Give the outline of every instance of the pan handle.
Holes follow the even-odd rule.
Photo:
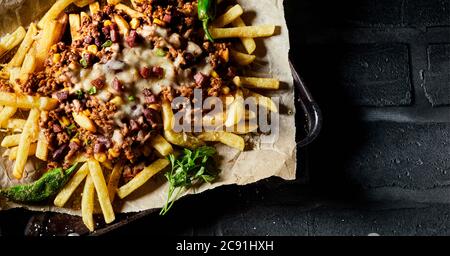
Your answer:
[[[306,120],[306,136],[299,141],[296,142],[299,147],[304,147],[308,145],[316,139],[320,132],[322,124],[322,115],[321,110],[304,83],[297,71],[292,61],[289,61],[294,80],[294,84],[297,95],[298,95],[297,100],[300,104],[303,109]]]

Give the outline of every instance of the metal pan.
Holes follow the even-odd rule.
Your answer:
[[[296,118],[297,127],[300,123],[304,128],[297,137],[297,147],[303,148],[312,142],[318,135],[320,131],[322,122],[322,117],[320,109],[318,105],[314,100],[311,94],[292,63],[291,61],[290,64],[294,80],[298,110]],[[89,233],[82,222],[80,217],[63,214],[46,212],[48,213],[33,213],[26,226],[24,234],[30,236],[35,236],[58,235],[62,236],[69,235],[87,235]],[[101,235],[107,233],[153,213],[158,210],[148,210],[143,212],[128,214],[118,214],[116,223],[109,225],[101,225],[92,235]],[[101,215],[97,220],[101,224]]]

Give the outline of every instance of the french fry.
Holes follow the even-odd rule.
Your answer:
[[[17,159],[18,147],[19,146],[10,148],[9,153],[9,160],[11,160],[12,161]],[[33,156],[35,154],[37,145],[35,144],[37,143],[34,143],[30,145],[28,155],[26,156]]]
[[[115,165],[109,177],[108,184],[107,183],[109,197],[111,202],[113,202],[114,201],[121,175],[122,175],[123,168],[123,164],[119,162],[120,163],[115,164]]]
[[[57,20],[49,20],[45,25],[45,26],[41,32],[37,41],[36,52],[36,70],[42,70],[44,66],[43,66],[46,59],[47,59],[49,50],[50,50],[51,46],[60,41],[61,37],[63,36],[63,32],[68,21],[68,15],[64,14]],[[64,0],[58,0],[61,1],[66,1]]]
[[[278,112],[278,108],[276,104],[269,98],[259,94],[243,88],[243,90],[247,98],[249,98],[253,99],[256,103],[257,104],[263,107],[272,112],[276,113]]]
[[[73,0],[57,0],[55,3],[47,12],[41,19],[38,24],[39,29],[47,29],[48,24],[47,24],[49,21],[56,20],[58,17],[64,10],[66,8],[72,3],[75,1]]]
[[[78,14],[69,14],[69,20],[70,30],[72,41],[73,41],[80,38],[80,34],[79,32],[81,24],[80,17],[80,15]]]
[[[43,131],[41,130],[39,133],[38,138],[35,156],[39,159],[45,161],[47,161],[48,153],[48,142]]]
[[[26,34],[26,30],[21,26],[20,25],[13,33],[9,34],[7,34],[1,38],[0,43],[0,57],[4,55],[6,53],[11,50],[19,44],[21,43],[24,38]]]
[[[134,191],[143,185],[151,178],[170,164],[169,160],[165,159],[158,159],[139,173],[130,181],[126,184],[121,187],[117,190],[117,195],[122,199],[126,197],[132,193]]]
[[[26,55],[23,61],[22,68],[21,66],[19,77],[20,83],[25,83],[28,79],[29,75],[33,73],[36,68],[36,63],[37,65],[35,54],[36,54],[35,49],[33,46]]]
[[[197,137],[200,139],[206,141],[216,142],[220,142],[224,144],[237,149],[241,151],[244,151],[245,146],[245,142],[243,138],[238,135],[232,133],[226,132],[203,132]]]
[[[3,127],[12,116],[16,113],[17,109],[16,107],[9,106],[5,106],[0,112],[0,127]]]
[[[242,91],[238,89],[236,92],[235,100],[234,101],[229,107],[227,111],[227,115],[225,123],[224,123],[226,127],[231,127],[238,123],[244,118],[245,114],[244,98],[243,95]]]
[[[67,202],[78,186],[79,186],[89,173],[89,169],[87,164],[86,163],[82,165],[82,166],[73,176],[61,190],[57,195],[54,200],[54,205],[58,207],[63,207]]]
[[[91,119],[82,113],[73,113],[74,121],[81,127],[87,130],[92,132],[96,132],[96,128],[95,125]]]
[[[103,172],[100,165],[98,161],[94,160],[89,160],[88,162],[89,172],[94,184],[97,194],[98,198],[103,214],[106,223],[110,223],[115,220],[115,216],[110,199],[107,186],[104,177]]]
[[[53,109],[57,106],[58,100],[51,98],[34,96],[26,95],[11,93],[4,92],[0,92],[0,105],[10,106],[18,108],[27,109],[37,108],[41,110],[49,110]]]
[[[95,230],[95,225],[93,217],[94,207],[95,191],[95,187],[91,177],[87,175],[84,187],[82,196],[81,205],[82,218],[83,222],[86,226],[91,232]]]
[[[21,67],[25,57],[27,53],[30,49],[31,48],[34,41],[33,37],[37,34],[37,28],[35,23],[31,23],[25,36],[17,51],[13,57],[8,64],[8,68],[15,67]]]
[[[122,1],[120,0],[107,0],[107,3],[111,5],[116,5],[120,3]]]
[[[84,7],[94,2],[96,0],[75,0],[74,3],[76,6],[80,7]]]
[[[5,147],[6,148],[18,146],[20,139],[21,134],[12,134],[14,135],[9,135],[4,137],[0,145],[1,147]]]
[[[275,90],[279,89],[280,85],[280,84],[279,80],[270,78],[265,78],[247,77],[243,77],[238,76],[234,77],[233,82],[236,86],[241,87],[245,87],[251,89],[262,89]]]
[[[91,1],[92,3],[89,4],[89,7],[91,15],[93,15],[99,11],[100,9],[100,7],[99,2],[95,2]]]
[[[244,37],[240,38],[242,43],[248,54],[252,54],[256,49],[256,43],[254,39],[252,38],[247,38]],[[232,25],[236,27],[246,27],[246,25],[244,21],[239,17],[232,22]]]
[[[116,10],[120,10],[122,11],[132,18],[143,18],[146,16],[142,13],[137,11],[126,5],[119,3],[120,4],[116,4],[115,7]]]
[[[177,133],[173,131],[174,114],[172,110],[171,105],[167,100],[162,103],[162,114],[164,129],[164,136],[167,141],[175,145],[192,149],[196,148],[203,145],[204,143],[196,137],[186,133]]]
[[[38,135],[35,132],[38,125],[39,115],[39,109],[33,108],[30,112],[22,132],[18,147],[16,160],[14,164],[13,171],[13,176],[17,179],[21,179],[24,169],[30,151],[31,141]]]
[[[253,124],[251,123],[247,124],[244,122],[240,122],[240,123],[234,126],[234,128],[233,133],[240,134],[247,134],[253,132],[254,132],[258,129],[258,125],[257,124]]]
[[[231,23],[236,19],[242,15],[244,11],[242,7],[238,4],[236,4],[225,13],[221,16],[215,19],[212,25],[214,27],[221,28],[226,26]]]
[[[126,21],[122,16],[116,14],[115,16],[114,14],[114,19],[118,27],[119,31],[120,34],[124,35],[128,35],[130,29],[129,25]]]
[[[230,50],[232,58],[236,61],[237,64],[244,66],[248,65],[252,63],[253,63],[256,58],[256,56],[243,53],[234,50]]]
[[[5,127],[2,126],[1,128],[5,128],[9,130],[16,131],[22,131],[25,125],[26,121],[27,120],[21,119],[12,119],[8,120],[5,126]]]
[[[171,153],[173,152],[173,148],[171,144],[165,139],[160,135],[156,135],[151,141],[152,147],[162,156],[167,156]]]
[[[217,39],[230,38],[250,38],[269,37],[274,35],[275,31],[275,25],[259,25],[257,26],[236,27],[230,28],[210,28],[210,32],[213,38]]]
[[[15,92],[21,92],[21,90],[20,86],[17,82],[20,76],[20,67],[12,67],[10,68],[9,69],[9,80],[13,87]]]

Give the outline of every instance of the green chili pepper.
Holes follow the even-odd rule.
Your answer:
[[[214,42],[214,40],[210,33],[208,28],[210,21],[211,21],[215,18],[216,12],[216,0],[198,0],[198,16],[201,21],[202,21],[204,30],[208,39],[212,42]]]
[[[36,181],[32,183],[23,185],[19,185],[1,190],[0,189],[0,194],[8,198],[13,201],[19,202],[30,203],[36,203],[44,201],[48,199],[52,196],[59,192],[62,188],[67,182],[76,169],[79,164],[75,164],[64,172],[62,168],[57,168],[49,171]]]

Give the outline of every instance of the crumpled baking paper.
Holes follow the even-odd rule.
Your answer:
[[[296,172],[295,114],[293,80],[288,60],[289,44],[289,36],[284,14],[283,0],[240,0],[239,2],[245,10],[244,19],[248,25],[269,24],[276,24],[279,28],[278,34],[270,38],[257,39],[257,60],[246,74],[267,77],[272,76],[279,79],[284,85],[282,90],[272,93],[273,96],[279,97],[281,108],[279,120],[279,137],[274,143],[262,143],[260,137],[245,138],[252,141],[253,149],[243,152],[221,145],[216,145],[221,159],[219,164],[221,172],[218,180],[212,184],[205,184],[200,187],[186,191],[183,195],[200,193],[220,186],[232,184],[243,185],[251,183],[273,176],[277,176],[287,180],[295,179]],[[18,25],[27,26],[30,22],[39,18],[51,5],[54,0],[0,0],[0,34],[13,31]],[[168,186],[163,175],[158,175],[149,181],[141,188],[125,199],[117,210],[121,212],[135,212],[162,207],[166,201]],[[26,168],[25,177],[19,181],[14,180],[11,174],[12,162],[4,158],[0,158],[0,187],[6,187],[20,183],[26,183],[31,181],[40,173],[36,170],[40,166],[35,162],[29,162]],[[58,208],[51,205],[42,206],[17,204],[0,197],[0,210],[21,207],[38,211],[52,211],[80,215],[80,211],[68,208]],[[0,149],[1,155],[5,149]]]

